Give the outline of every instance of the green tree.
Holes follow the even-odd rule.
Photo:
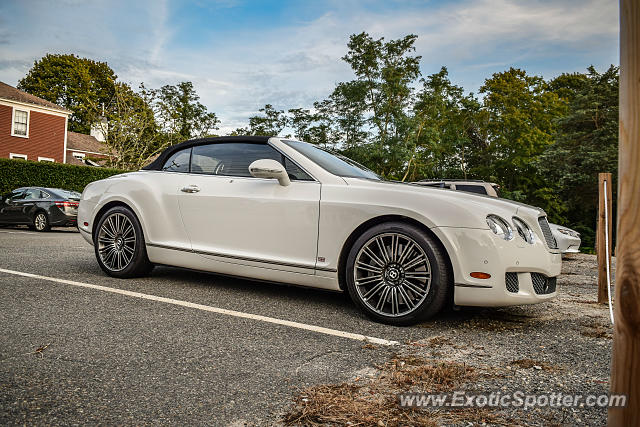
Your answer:
[[[412,124],[408,140],[412,151],[403,179],[416,180],[422,178],[469,178],[468,172],[471,154],[484,138],[481,104],[472,94],[465,95],[462,87],[452,84],[448,77],[447,67],[442,67],[440,71],[422,80],[423,87],[417,94],[413,107]]]
[[[199,98],[192,83],[187,81],[172,85],[162,86],[154,97],[156,105],[156,117],[163,133],[168,136],[174,136],[182,140],[187,140],[196,137],[203,137],[218,128],[219,121],[215,113],[207,111],[206,107],[199,102]]]
[[[157,91],[148,89],[141,85],[138,93],[134,92],[128,85],[121,83],[116,83],[114,96],[105,109],[104,120],[99,122],[106,137],[105,143],[111,156],[110,165],[120,169],[136,170],[142,167],[154,156],[174,141],[159,132],[153,108],[156,104]]]
[[[548,147],[538,161],[537,166],[550,182],[555,183],[555,189],[566,202],[568,209],[568,219],[570,224],[583,233],[586,247],[594,247],[594,236],[593,232],[597,210],[598,189],[597,176],[599,172],[610,172],[617,177],[618,153],[619,111],[618,107],[619,87],[619,68],[612,65],[606,72],[600,74],[593,66],[589,67],[586,74],[563,74],[550,82],[550,86],[557,91],[562,91],[562,97],[568,102],[568,113],[558,120],[554,143]],[[617,188],[613,186],[614,193]]]
[[[365,32],[351,36],[348,45],[348,52],[343,58],[351,67],[356,76],[356,80],[337,87],[334,95],[338,96],[335,110],[339,111],[347,107],[351,107],[352,118],[365,117],[368,126],[357,131],[373,134],[365,141],[360,141],[360,134],[351,131],[351,135],[358,135],[354,142],[345,147],[345,153],[372,168],[376,169],[384,176],[396,178],[405,170],[409,159],[407,147],[407,133],[411,131],[411,123],[407,115],[411,100],[413,82],[420,76],[419,64],[421,57],[412,54],[415,50],[414,44],[417,36],[409,35],[401,39],[386,41],[382,38],[376,40]]]
[[[48,54],[36,61],[25,77],[19,81],[18,88],[34,95],[55,103],[68,109],[73,112],[69,120],[69,129],[73,131],[88,134],[92,124],[98,120],[103,108],[113,99],[115,92],[116,75],[106,62],[101,62],[79,57],[72,54]]]
[[[538,171],[535,161],[553,142],[557,119],[566,112],[566,105],[541,77],[528,75],[524,70],[511,68],[487,79],[479,91],[484,94],[483,107],[488,115],[487,130],[487,143],[485,149],[476,153],[472,173],[480,178],[497,182],[503,187],[505,196],[524,201],[544,208],[555,221],[561,220],[565,207],[557,195]]]
[[[288,119],[284,111],[275,109],[271,104],[267,104],[258,111],[263,114],[250,117],[249,120],[249,133],[252,135],[275,136],[279,135],[282,130],[288,125]]]

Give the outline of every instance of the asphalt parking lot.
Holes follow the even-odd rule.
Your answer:
[[[607,308],[593,306],[593,269],[579,260],[560,280],[560,298],[545,304],[503,309],[469,309],[446,313],[420,325],[401,328],[377,324],[364,317],[344,294],[243,280],[175,268],[157,267],[149,278],[123,280],[108,277],[98,268],[92,248],[72,229],[57,229],[47,234],[17,228],[1,228],[0,233],[0,425],[84,424],[129,425],[164,424],[259,425],[281,424],[283,415],[299,390],[319,384],[334,384],[360,377],[399,353],[416,352],[423,358],[458,360],[485,370],[494,381],[482,386],[546,390],[557,388],[568,391],[603,392],[607,390],[611,327],[606,325]],[[541,423],[586,419],[581,409],[566,413],[558,411],[535,416]],[[513,362],[524,358],[551,364],[553,370],[512,369]],[[589,424],[600,425],[607,410],[590,411]],[[369,345],[360,339],[362,335],[375,338],[379,344]],[[529,424],[529,418],[518,418],[519,422]]]
[[[251,319],[247,319],[56,282],[44,279],[0,272],[0,316],[3,324],[0,352],[1,424],[102,423],[111,424],[184,423],[237,424],[267,422],[274,419],[289,401],[293,390],[316,383],[346,379],[362,368],[385,358],[392,349],[380,345],[376,350],[362,350],[362,341]],[[167,267],[157,267],[149,278],[121,280],[108,277],[99,269],[91,247],[72,229],[56,229],[49,233],[37,233],[22,229],[2,228],[0,232],[1,269],[131,291],[183,301],[391,340],[407,341],[424,337],[425,329],[390,327],[369,322],[342,294],[241,280]]]

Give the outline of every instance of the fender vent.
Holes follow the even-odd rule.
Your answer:
[[[505,278],[506,288],[509,292],[516,293],[519,291],[519,287],[518,274],[513,272],[508,272],[505,274]]]

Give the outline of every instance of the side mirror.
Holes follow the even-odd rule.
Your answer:
[[[284,186],[288,186],[291,182],[287,173],[283,165],[277,161],[272,159],[260,159],[253,162],[249,165],[249,171],[253,177],[260,178],[277,179],[280,185]]]

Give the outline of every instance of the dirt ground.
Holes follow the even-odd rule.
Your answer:
[[[581,406],[566,408],[551,407],[521,408],[451,408],[407,409],[399,407],[397,394],[405,392],[452,392],[458,390],[473,395],[480,393],[513,393],[520,390],[527,394],[599,395],[608,393],[612,331],[607,305],[596,305],[597,291],[596,257],[592,255],[576,254],[565,257],[562,273],[558,280],[558,297],[552,301],[538,305],[495,309],[464,309],[445,314],[420,326],[434,331],[427,338],[401,345],[385,364],[370,367],[354,373],[351,381],[338,384],[325,384],[298,391],[290,408],[282,417],[282,423],[290,425],[360,425],[383,426],[418,425],[606,425],[607,408]],[[362,351],[375,351],[375,345],[365,344]]]

